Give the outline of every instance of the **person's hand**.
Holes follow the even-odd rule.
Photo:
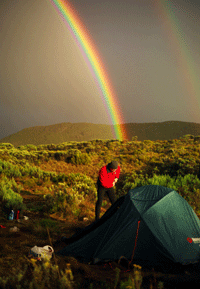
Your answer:
[[[114,186],[118,179],[116,177],[113,183],[113,187]]]

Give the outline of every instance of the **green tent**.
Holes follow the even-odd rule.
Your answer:
[[[198,262],[200,258],[200,221],[187,201],[172,189],[165,187],[154,185],[148,185],[141,187],[137,187],[129,191],[128,194],[118,199],[102,217],[99,221],[88,226],[77,234],[66,240],[67,246],[56,253],[57,255],[68,256],[73,256],[83,262],[91,262],[95,264],[101,261],[117,261],[122,256],[129,260],[133,257],[133,261],[142,261],[152,264],[159,264],[167,261],[184,265],[192,263]]]

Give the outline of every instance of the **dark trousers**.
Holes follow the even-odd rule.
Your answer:
[[[100,212],[103,200],[105,194],[106,192],[108,196],[111,203],[112,204],[116,201],[114,189],[114,187],[110,188],[105,188],[100,185],[98,185],[97,190],[98,195],[98,199],[96,203],[95,212],[96,216],[96,220],[98,220],[100,215]]]

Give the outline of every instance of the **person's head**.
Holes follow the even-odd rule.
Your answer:
[[[118,166],[118,162],[116,161],[112,161],[112,162],[108,164],[109,170],[112,171],[112,172],[117,170]]]

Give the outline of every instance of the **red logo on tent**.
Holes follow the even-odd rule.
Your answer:
[[[191,238],[189,237],[188,236],[187,240],[190,244],[191,243],[193,242]]]

